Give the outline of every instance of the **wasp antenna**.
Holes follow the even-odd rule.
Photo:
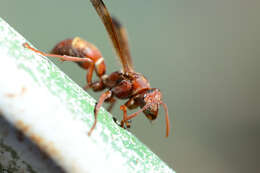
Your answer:
[[[170,123],[168,113],[168,108],[166,104],[162,102],[161,103],[165,111],[165,115],[166,127],[166,137],[170,136],[169,135],[170,127]]]

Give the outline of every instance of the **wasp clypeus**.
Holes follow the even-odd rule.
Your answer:
[[[97,47],[90,43],[78,37],[64,40],[57,44],[53,49],[50,54],[42,52],[31,47],[27,43],[23,43],[25,47],[33,51],[46,56],[59,58],[63,61],[72,61],[76,62],[84,69],[88,70],[86,77],[87,85],[85,88],[91,88],[95,91],[99,91],[107,89],[100,97],[94,108],[94,114],[95,120],[88,134],[91,135],[97,123],[97,116],[100,108],[104,102],[110,103],[110,109],[115,104],[116,98],[123,99],[128,99],[127,102],[120,106],[120,108],[123,112],[123,119],[119,125],[125,129],[125,125],[128,129],[130,127],[129,120],[133,118],[142,112],[145,114],[148,119],[153,120],[157,118],[159,106],[162,105],[165,111],[166,127],[166,138],[169,135],[170,127],[167,105],[162,100],[162,95],[159,89],[150,87],[148,80],[140,73],[135,72],[132,61],[129,49],[126,31],[116,19],[111,17],[105,5],[102,0],[91,0],[92,4],[102,21],[107,31],[122,65],[122,70],[114,72],[109,75],[106,75],[106,68],[103,57]],[[127,116],[127,109],[134,109],[140,106],[140,110]],[[93,71],[95,71],[99,79],[98,81],[92,82]]]

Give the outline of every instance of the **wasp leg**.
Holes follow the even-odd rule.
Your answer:
[[[138,115],[138,114],[142,112],[146,109],[148,108],[149,104],[146,104],[143,108],[132,114],[128,115],[127,114],[127,108],[126,104],[122,105],[121,104],[120,108],[123,112],[123,120],[121,122],[121,128],[122,126],[123,128],[125,123],[127,126],[127,121],[133,118]]]
[[[94,110],[94,115],[95,119],[93,124],[89,132],[88,133],[89,137],[90,136],[94,129],[96,125],[97,121],[97,116],[100,108],[106,99],[110,98],[111,96],[112,98],[112,91],[109,90],[105,92],[100,96],[98,103],[96,103]]]

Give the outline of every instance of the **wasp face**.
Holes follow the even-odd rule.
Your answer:
[[[158,112],[158,104],[151,104],[147,109],[142,112],[146,115],[147,118],[151,120],[155,120],[157,118]]]
[[[143,112],[146,116],[148,119],[152,120],[156,119],[158,114],[159,104],[161,103],[162,97],[160,90],[155,88],[153,88],[148,90],[147,90],[144,95],[144,102],[145,102],[144,106],[148,106],[147,107]]]

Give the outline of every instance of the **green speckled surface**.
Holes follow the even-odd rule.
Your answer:
[[[34,80],[36,84],[42,87],[46,87],[48,91],[58,98],[70,111],[72,116],[76,119],[80,119],[82,121],[90,128],[94,119],[92,115],[95,102],[95,100],[76,84],[49,60],[45,57],[40,56],[31,51],[24,48],[22,44],[27,41],[11,28],[0,17],[0,51],[8,51],[9,56],[15,59],[16,64],[18,68],[24,71]],[[98,117],[98,122],[99,126],[102,130],[97,131],[99,132],[94,135],[99,137],[96,139],[89,138],[95,143],[99,143],[100,147],[108,146],[112,149],[120,153],[125,159],[125,165],[130,172],[141,172],[139,173],[148,172],[175,172],[170,168],[148,148],[135,137],[127,131],[118,127],[113,121],[111,115],[102,109],[101,110]],[[113,153],[103,153],[108,155]]]

